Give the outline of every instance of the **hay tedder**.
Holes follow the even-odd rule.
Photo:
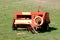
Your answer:
[[[25,28],[29,31],[37,33],[36,29],[37,30],[41,30],[46,31],[48,28],[49,22],[50,24],[49,13],[47,12],[16,12],[14,15],[13,23],[12,28],[13,30],[17,30],[17,28]]]

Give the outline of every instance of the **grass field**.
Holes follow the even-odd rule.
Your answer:
[[[44,0],[39,1],[39,0],[38,1],[36,0],[31,1],[33,0],[0,0],[0,40],[60,40],[60,1],[59,3],[60,0],[53,0],[49,1],[49,0],[44,1]],[[41,5],[41,11],[43,11],[47,12],[45,11],[49,12],[51,21],[50,25],[49,25],[51,28],[50,32],[39,33],[37,34],[31,34],[33,33],[26,31],[28,30],[22,31],[24,30],[17,31],[13,31],[12,28],[12,24],[14,12],[15,12],[19,11],[17,12],[21,11],[37,11],[38,10],[38,6]],[[17,33],[22,33],[22,32],[26,33],[24,34],[17,35]],[[32,9],[33,10],[31,10],[31,9]]]

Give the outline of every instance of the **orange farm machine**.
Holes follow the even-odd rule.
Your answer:
[[[36,33],[38,32],[35,30],[41,30],[46,31],[48,28],[50,22],[49,13],[47,12],[16,12],[14,15],[14,17],[12,27],[13,30],[17,30],[17,28],[25,28],[29,31]]]

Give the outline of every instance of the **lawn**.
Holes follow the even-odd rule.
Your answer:
[[[0,40],[60,40],[60,8],[59,7],[60,7],[60,4],[58,3],[59,2],[59,0],[58,1],[55,0],[55,2],[54,2],[54,0],[53,0],[53,2],[51,3],[51,1],[49,3],[48,2],[47,3],[43,3],[44,1],[41,2],[41,4],[39,4],[40,2],[36,0],[33,0],[33,1],[32,0],[26,0],[26,1],[25,0],[0,0]],[[42,33],[42,32],[37,34],[33,34],[32,33],[27,31],[27,30],[23,30],[21,29],[22,30],[14,31],[12,30],[12,21],[13,21],[13,17],[14,17],[14,12],[19,12],[19,11],[37,11],[38,10],[38,5],[41,5],[41,11],[49,12],[50,15],[50,20],[51,20],[51,22],[49,26],[51,27],[51,29],[50,32],[44,32]],[[22,34],[17,34],[17,33],[22,33]],[[57,3],[55,3],[56,1]],[[24,32],[24,34],[22,32]],[[55,4],[54,3],[55,3]],[[56,4],[56,5],[55,4]],[[57,5],[58,4],[58,5]]]

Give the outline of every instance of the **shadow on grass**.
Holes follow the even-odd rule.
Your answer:
[[[42,30],[38,30],[38,33],[50,32],[54,30],[57,30],[57,28],[51,27],[49,27],[48,30],[44,31]]]
[[[57,28],[51,27],[49,27],[48,30],[37,30],[38,33],[50,32],[54,30],[57,30]],[[24,29],[20,28],[22,29],[18,29],[15,31],[29,31],[26,29]]]

